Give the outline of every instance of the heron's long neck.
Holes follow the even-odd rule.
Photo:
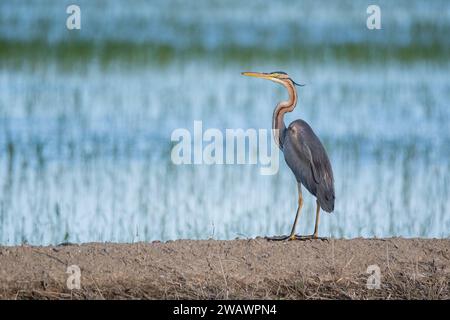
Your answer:
[[[274,139],[278,146],[282,149],[283,147],[284,132],[286,128],[284,121],[284,113],[293,111],[296,106],[297,100],[297,93],[295,88],[291,82],[283,82],[283,85],[287,88],[289,96],[289,100],[283,101],[278,104],[273,113],[272,129],[274,129]]]

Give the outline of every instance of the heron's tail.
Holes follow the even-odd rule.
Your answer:
[[[317,197],[321,208],[325,211],[330,213],[334,210],[335,196],[334,187],[332,186],[323,190],[319,190],[318,197]]]

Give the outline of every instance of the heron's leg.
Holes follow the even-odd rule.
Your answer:
[[[313,238],[318,238],[318,229],[320,213],[320,205],[318,200],[316,200],[317,207],[316,210],[316,215],[315,226],[313,236]]]
[[[299,183],[297,183],[298,189],[298,207],[293,225],[289,237],[290,240],[294,240],[296,239],[295,232],[296,227],[301,211],[303,204],[303,199],[302,195],[301,184]]]
[[[295,240],[299,238],[295,235],[295,230],[301,211],[303,204],[303,200],[301,188],[301,184],[297,182],[298,190],[298,206],[293,226],[292,227],[291,232],[289,236],[282,236],[266,237],[266,239],[276,241],[291,240]]]
[[[317,207],[316,210],[316,216],[314,232],[312,235],[303,236],[301,235],[295,235],[293,238],[293,239],[298,240],[306,240],[315,239],[324,240],[329,241],[327,240],[329,239],[325,238],[318,237],[318,230],[320,214],[320,204],[318,200],[316,200]]]

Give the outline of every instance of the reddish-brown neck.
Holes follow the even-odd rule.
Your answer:
[[[293,84],[289,79],[285,81],[280,81],[287,89],[289,96],[289,100],[283,101],[278,104],[273,113],[273,119],[272,128],[274,131],[274,135],[275,141],[280,148],[284,147],[283,146],[283,141],[282,141],[286,127],[284,123],[284,113],[293,111],[296,106],[297,100],[297,93],[295,88]]]

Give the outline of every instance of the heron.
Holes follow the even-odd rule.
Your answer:
[[[266,237],[270,240],[291,240],[320,239],[324,240],[327,238],[319,238],[318,233],[320,209],[330,213],[334,211],[335,194],[333,173],[329,158],[323,145],[307,122],[301,119],[295,120],[286,128],[284,121],[284,116],[286,112],[291,112],[295,109],[298,98],[296,86],[304,86],[295,82],[286,72],[278,71],[270,73],[252,72],[242,72],[242,75],[264,79],[273,81],[282,85],[287,89],[289,96],[288,100],[279,102],[273,111],[272,124],[273,134],[275,142],[283,153],[286,163],[295,176],[297,182],[298,198],[298,205],[293,225],[289,236],[282,236]],[[295,233],[297,223],[303,206],[302,185],[313,195],[316,197],[316,214],[314,231],[312,235],[301,236]]]

